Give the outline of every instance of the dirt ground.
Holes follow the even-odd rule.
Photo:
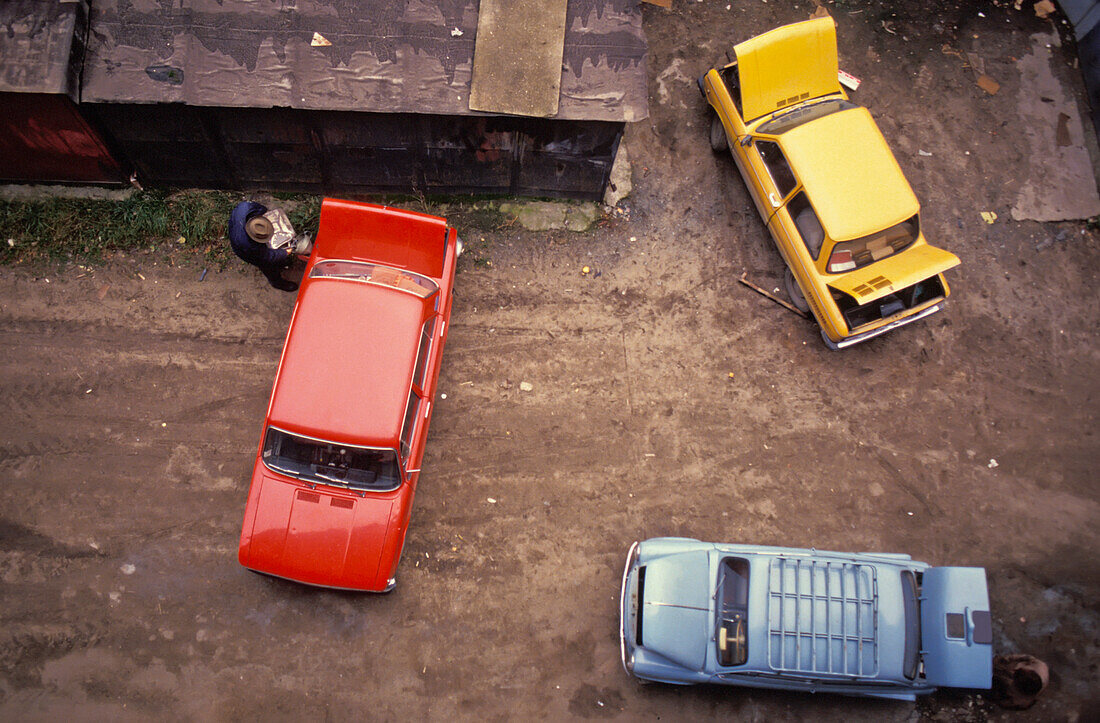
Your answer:
[[[584,234],[501,229],[467,234],[436,410],[396,590],[382,597],[321,591],[250,574],[235,561],[241,516],[266,404],[294,299],[241,267],[208,273],[149,255],[118,257],[96,268],[0,268],[0,719],[530,720],[534,719],[1095,720],[1100,709],[1100,503],[1097,422],[1100,243],[1083,222],[1044,223],[1011,220],[1018,189],[1036,173],[1017,105],[1022,89],[1016,63],[1052,25],[1008,4],[907,3],[903,12],[854,1],[835,5],[842,67],[865,81],[854,98],[872,109],[922,203],[926,236],[962,257],[945,312],[842,353],[826,350],[814,326],[736,283],[741,272],[768,288],[780,287],[782,264],[729,157],[712,155],[706,140],[707,115],[693,82],[735,41],[811,14],[809,3],[677,1],[672,11],[646,6],[652,117],[629,127],[624,142],[633,163],[633,194],[598,229]],[[996,653],[1029,652],[1051,665],[1051,685],[1029,712],[1004,712],[972,692],[940,692],[916,705],[710,687],[640,686],[619,663],[617,596],[623,558],[631,541],[660,535],[846,550],[902,551],[929,563],[985,566],[989,575]],[[1074,103],[1084,97],[1071,46],[1054,44],[1051,70]],[[986,94],[958,53],[978,52],[1001,90]]]

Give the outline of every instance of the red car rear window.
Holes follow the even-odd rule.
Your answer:
[[[423,298],[427,298],[438,291],[438,285],[432,280],[418,274],[385,266],[362,262],[339,260],[325,260],[315,264],[310,274],[310,278],[330,278],[347,279],[387,286],[412,293]]]

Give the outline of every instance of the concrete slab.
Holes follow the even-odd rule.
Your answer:
[[[1056,33],[1034,33],[1031,52],[1016,62],[1021,75],[1018,99],[1018,112],[1023,130],[1023,140],[1030,150],[1028,177],[1023,181],[1011,213],[1013,220],[1058,221],[1088,218],[1100,214],[1100,202],[1090,155],[1084,144],[1084,130],[1076,101],[1055,77],[1050,67],[1052,48],[1059,43]]]
[[[599,209],[596,203],[575,203],[537,201],[517,203],[508,202],[500,204],[500,211],[515,217],[520,226],[529,231],[564,230],[579,232],[588,230],[599,217]]]
[[[629,157],[629,153],[624,143],[619,145],[612,168],[608,186],[603,199],[604,204],[608,206],[615,206],[632,192],[632,168]]]
[[[566,21],[567,0],[482,0],[479,11],[477,37],[475,45],[469,107],[473,110],[539,117],[553,116],[558,110]]]

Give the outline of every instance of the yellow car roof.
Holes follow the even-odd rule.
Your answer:
[[[780,144],[791,166],[801,182],[829,237],[836,241],[849,240],[884,229],[917,213],[920,204],[870,114],[865,108],[857,107],[833,113],[796,127],[779,137]]]
[[[839,92],[837,47],[834,22],[831,18],[825,17],[783,26],[736,45],[734,51],[737,59],[744,119],[749,121],[797,102]]]

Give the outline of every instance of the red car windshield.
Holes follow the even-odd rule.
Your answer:
[[[270,426],[266,433],[262,455],[263,464],[274,471],[306,481],[355,489],[392,490],[400,485],[401,479],[396,451],[392,449],[367,448],[338,444],[291,434]]]

